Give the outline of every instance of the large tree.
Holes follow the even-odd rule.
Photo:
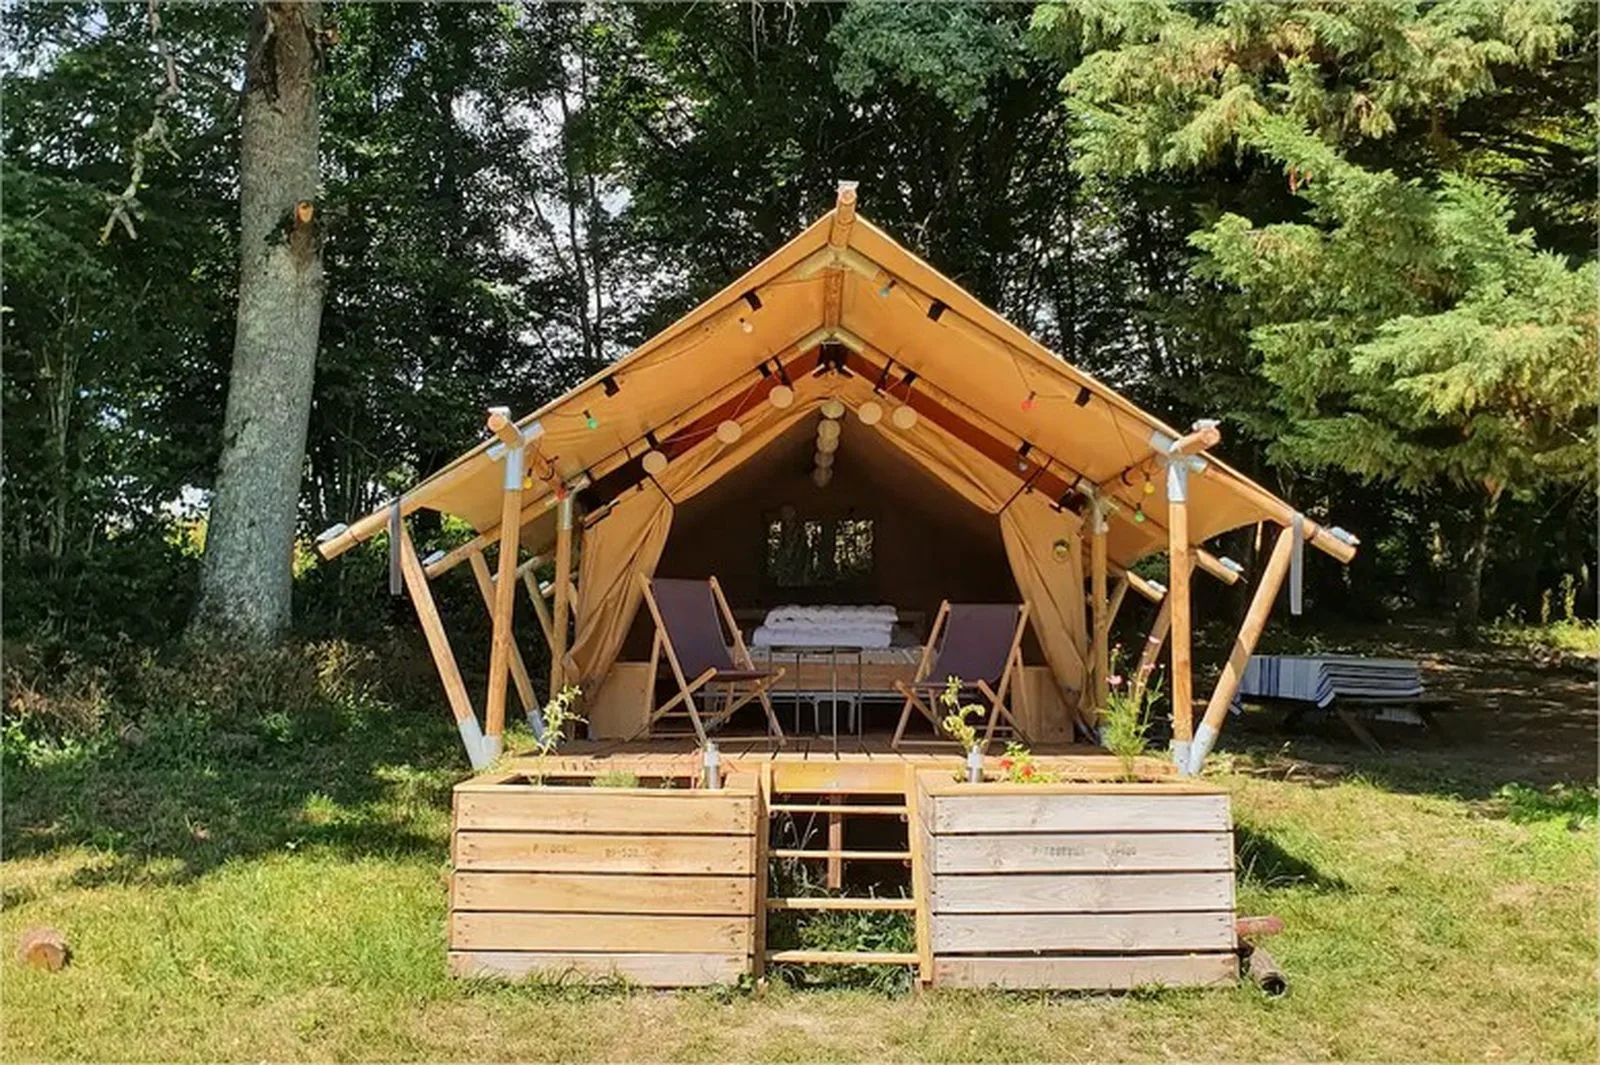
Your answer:
[[[291,564],[323,301],[322,219],[318,208],[318,82],[325,44],[319,0],[263,3],[254,11],[245,68],[240,165],[240,276],[235,338],[220,462],[211,504],[196,630],[273,638],[285,633],[290,622]]]

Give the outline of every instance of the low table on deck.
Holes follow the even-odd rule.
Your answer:
[[[792,657],[794,665],[792,693],[795,700],[795,731],[799,733],[801,725],[801,701],[808,699],[812,702],[814,726],[820,734],[820,714],[817,709],[817,702],[822,693],[803,687],[801,679],[801,664],[807,658],[827,661],[829,668],[830,686],[827,694],[830,699],[833,741],[838,742],[838,707],[841,696],[839,681],[840,655],[855,657],[856,682],[853,689],[848,689],[855,734],[861,736],[862,715],[860,703],[865,694],[863,656],[865,648],[848,645],[771,645],[751,649],[755,652],[766,652],[766,664],[770,667],[776,664],[778,659]]]

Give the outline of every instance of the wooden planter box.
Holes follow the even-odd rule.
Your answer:
[[[508,782],[472,780],[455,788],[448,943],[450,968],[455,975],[594,980],[621,978],[643,986],[687,986],[731,982],[751,969],[757,896],[756,831],[762,815],[755,791],[534,785],[515,779]]]
[[[1142,985],[1199,986],[1231,983],[1238,978],[1231,810],[1227,792],[1197,783],[962,784],[932,773],[919,776],[919,820],[934,983],[945,986],[1062,989],[1125,989]]]

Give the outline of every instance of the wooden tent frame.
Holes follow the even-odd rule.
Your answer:
[[[1091,509],[1079,546],[1087,556],[1090,626],[1088,710],[1094,714],[1107,700],[1109,630],[1129,588],[1160,605],[1132,683],[1142,691],[1169,640],[1175,759],[1183,772],[1197,771],[1220,728],[1274,602],[1303,542],[1347,564],[1358,549],[1355,537],[1311,520],[1253,481],[1203,456],[1222,439],[1213,423],[1172,439],[1153,433],[1149,452],[1112,477],[1094,481],[1067,461],[1019,438],[994,414],[973,408],[925,376],[892,382],[895,359],[844,327],[841,317],[843,278],[847,271],[899,291],[953,326],[1041,366],[1061,367],[1055,355],[875,230],[864,252],[857,249],[854,184],[845,183],[833,212],[805,231],[820,247],[775,255],[618,363],[591,377],[547,409],[515,423],[504,408],[492,410],[487,423],[493,439],[354,524],[335,526],[318,538],[318,553],[329,559],[388,528],[403,577],[470,758],[480,769],[500,753],[506,697],[512,686],[531,721],[538,713],[531,675],[514,638],[515,581],[522,579],[551,652],[550,695],[567,684],[566,659],[575,595],[572,567],[579,531],[573,493],[590,487],[602,508],[641,479],[639,441],[626,441],[579,473],[563,479],[539,448],[540,417],[560,404],[584,404],[628,366],[761,306],[755,295],[778,271],[823,276],[823,313],[818,327],[762,358],[757,388],[741,377],[719,383],[646,437],[671,459],[699,445],[721,421],[740,418],[778,384],[822,367],[825,357],[892,393],[905,386],[897,399],[989,460],[1017,472],[1022,491],[1046,493],[1050,499],[1087,498]],[[1192,683],[1191,575],[1196,568],[1232,585],[1242,572],[1190,539],[1187,486],[1190,475],[1219,479],[1281,529],[1224,666],[1196,727]],[[498,522],[481,529],[473,539],[423,562],[405,530],[405,518],[476,469],[470,460],[485,453],[508,469]],[[428,583],[463,562],[469,563],[494,629],[481,729]],[[1166,535],[1170,587],[1160,591],[1106,558],[1106,523],[1113,518]],[[558,512],[553,558],[557,572],[549,604],[531,571],[550,555],[519,561],[521,528],[552,510]],[[1149,426],[1161,423],[1087,375],[1070,367],[1061,371],[1081,392]],[[1166,524],[1141,514],[1131,477],[1160,470],[1166,475]],[[498,548],[493,570],[484,554],[491,544]]]
[[[1025,601],[1020,604],[1017,623],[997,687],[991,687],[986,679],[978,678],[974,685],[988,704],[987,722],[979,749],[987,751],[1000,718],[1004,717],[1019,738],[1031,743],[1006,701],[1015,677],[1018,681],[1015,687],[1024,701],[1028,699],[1026,685],[1020,681],[1022,666],[1021,645],[1030,617],[1030,605]],[[937,737],[944,716],[923,702],[916,689],[928,682],[935,651],[950,616],[951,602],[943,599],[934,620],[911,685],[897,680],[893,685],[905,698],[899,720],[891,742],[891,749],[900,750],[913,708],[921,713],[933,726]],[[937,739],[929,742],[940,743],[951,741]]]
[[[693,697],[707,686],[717,682],[717,668],[709,667],[691,680],[686,678],[648,577],[641,573],[636,577],[655,627],[646,686],[646,725],[639,735],[649,735],[655,723],[669,714],[681,703],[702,746],[708,742],[707,729],[718,726],[751,701],[759,701],[767,718],[769,734],[781,747],[786,739],[770,699],[769,690],[786,674],[783,666],[756,680],[725,681],[724,704],[703,721]],[[720,618],[733,638],[732,657],[736,666],[752,671],[757,670],[718,580],[714,576],[707,579]],[[656,707],[654,689],[662,653],[666,658],[679,691],[665,703]],[[740,693],[739,688],[748,684],[749,690]]]

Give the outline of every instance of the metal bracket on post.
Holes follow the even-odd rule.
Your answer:
[[[983,754],[980,748],[975,746],[968,749],[966,761],[967,783],[982,783]]]
[[[719,749],[715,741],[707,740],[702,756],[703,770],[703,786],[709,789],[720,789],[722,785],[720,769],[720,754]]]

